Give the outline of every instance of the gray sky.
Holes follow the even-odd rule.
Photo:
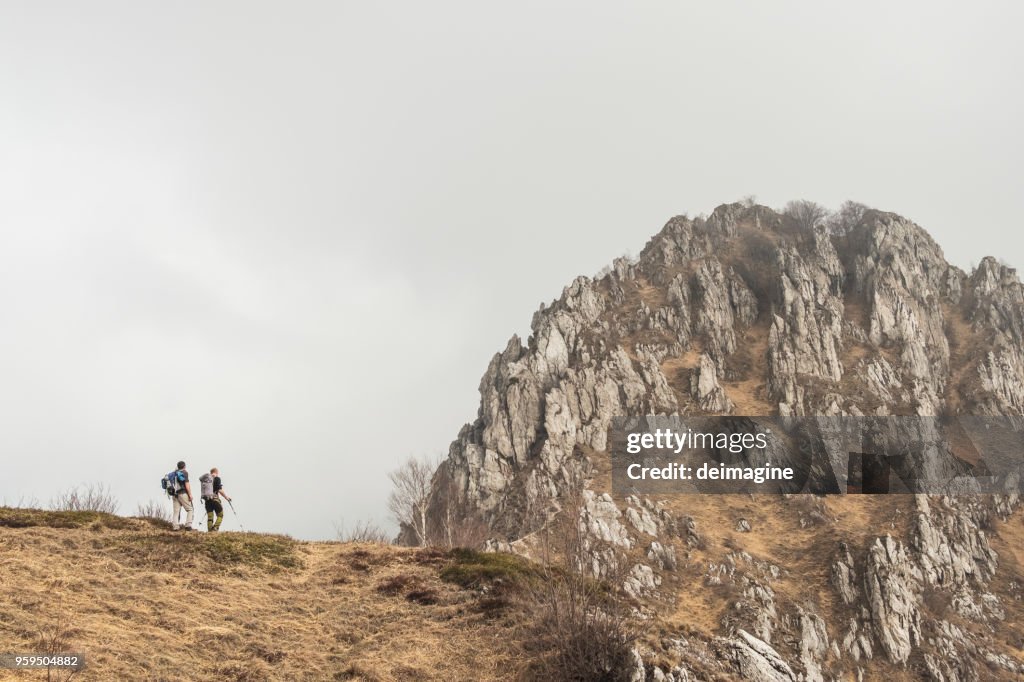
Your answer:
[[[902,213],[931,230],[954,263],[966,266],[989,253],[1021,265],[1023,45],[1021,3],[711,3],[251,2],[0,2],[0,500],[49,497],[77,481],[105,481],[128,510],[159,494],[158,479],[184,457],[193,473],[218,464],[248,528],[328,538],[337,520],[386,519],[387,472],[408,455],[439,455],[476,411],[478,382],[491,356],[570,280],[640,248],[674,213],[701,213],[750,193],[771,206],[802,196],[833,206],[848,198]]]

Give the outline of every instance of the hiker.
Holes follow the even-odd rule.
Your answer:
[[[169,475],[173,486],[171,493],[173,500],[172,530],[179,531],[179,523],[180,513],[183,508],[187,513],[185,529],[191,531],[194,513],[193,508],[193,498],[185,461],[179,461],[175,472]]]
[[[207,514],[207,532],[217,532],[224,518],[224,512],[220,497],[222,497],[230,502],[231,498],[224,489],[218,468],[213,467],[208,474],[204,474],[200,477],[202,497]]]

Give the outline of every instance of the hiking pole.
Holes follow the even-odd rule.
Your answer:
[[[244,526],[242,524],[233,505],[233,501],[229,499],[229,505],[237,521],[242,532],[245,532]]]

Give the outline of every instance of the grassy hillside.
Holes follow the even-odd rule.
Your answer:
[[[536,636],[537,604],[518,588],[540,580],[537,565],[513,555],[347,543],[305,543],[281,535],[174,533],[151,521],[86,512],[54,512],[0,508],[0,652],[60,652],[85,654],[89,667],[74,680],[480,680],[543,679],[534,667],[544,638]],[[913,497],[892,495],[757,500],[746,496],[709,496],[690,509],[702,536],[690,549],[680,551],[678,570],[665,573],[660,592],[646,604],[640,650],[657,653],[659,642],[686,641],[683,649],[646,655],[645,662],[667,669],[681,662],[704,679],[725,682],[736,675],[721,659],[729,653],[724,643],[744,615],[750,573],[766,570],[775,572],[769,583],[778,610],[817,599],[816,612],[834,619],[850,618],[849,608],[830,592],[832,556],[836,544],[863,545],[882,532],[902,536],[914,511]],[[987,648],[1015,659],[1024,635],[1020,583],[1024,526],[1019,514],[991,524],[988,534],[1001,562],[999,572],[988,585],[1006,610],[1002,619],[986,623],[959,617],[937,591],[922,607],[925,619],[943,619],[988,641]],[[866,676],[904,682],[920,678],[920,665],[894,666],[882,656],[859,663]],[[0,680],[47,679],[44,672],[0,671]],[[795,639],[781,625],[774,645],[784,649]],[[716,566],[727,571],[720,583],[708,580]],[[737,517],[749,521],[749,533],[734,529]]]
[[[281,536],[233,533],[172,533],[155,522],[87,512],[53,512],[0,508],[0,652],[36,652],[48,649],[85,654],[89,668],[74,676],[74,680],[334,680],[500,680],[515,668],[515,615],[473,585],[472,571],[479,570],[484,578],[509,567],[475,566],[467,555],[365,544],[305,543]],[[0,680],[46,679],[46,672],[0,671]]]

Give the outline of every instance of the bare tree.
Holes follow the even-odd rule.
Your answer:
[[[828,227],[833,234],[842,235],[847,233],[861,221],[866,213],[870,208],[865,205],[856,201],[847,200],[840,207],[838,211],[831,215],[828,221]]]
[[[435,461],[410,457],[397,469],[388,474],[393,486],[388,502],[389,509],[402,528],[410,533],[417,546],[426,546],[428,542],[428,510],[432,476],[437,466]]]
[[[807,231],[811,231],[820,224],[824,222],[829,215],[829,211],[823,206],[814,202],[806,200],[796,200],[788,202],[785,207],[783,213],[793,219],[799,227]]]
[[[436,504],[431,535],[432,544],[443,544],[450,548],[460,547],[477,548],[487,540],[489,529],[486,523],[470,506],[462,495],[454,479],[445,471],[436,496]]]
[[[75,486],[59,494],[55,498],[51,499],[50,508],[56,511],[90,511],[116,514],[119,503],[105,484],[89,484],[83,487]]]

